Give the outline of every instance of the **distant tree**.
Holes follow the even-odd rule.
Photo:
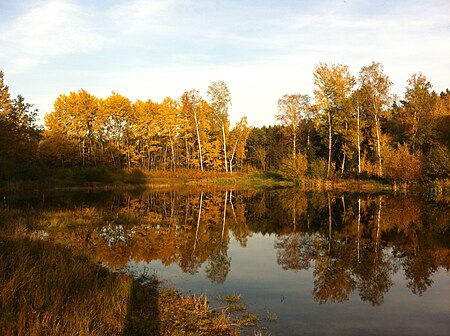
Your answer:
[[[0,70],[0,171],[1,169],[0,179],[7,178],[23,178],[32,176],[24,176],[31,170],[36,163],[37,159],[37,147],[41,134],[41,130],[36,123],[38,110],[34,109],[32,104],[26,102],[24,97],[20,95],[12,99],[9,92],[9,87],[4,83],[4,73]]]
[[[98,110],[98,99],[81,88],[78,92],[70,92],[68,95],[62,94],[56,98],[52,112],[46,115],[44,119],[46,128],[46,137],[53,137],[58,140],[61,137],[65,137],[69,140],[68,142],[77,144],[80,160],[82,165],[95,164],[97,160],[96,148],[101,146],[100,142],[102,141],[100,121]]]
[[[9,87],[4,83],[4,75],[3,71],[0,70],[0,116],[4,116],[8,114],[11,108],[11,99],[9,91]]]
[[[266,169],[266,161],[268,153],[267,152],[266,148],[262,146],[258,146],[253,149],[253,153],[254,157],[258,162],[260,165],[262,170],[265,171]]]
[[[276,120],[280,122],[289,129],[291,134],[293,147],[293,156],[294,161],[297,153],[297,136],[299,125],[302,119],[308,114],[310,107],[310,99],[308,95],[294,94],[289,95],[287,94],[278,100],[278,113],[276,116]]]
[[[193,122],[196,135],[197,142],[199,153],[199,164],[202,171],[204,170],[202,148],[202,144],[200,132],[201,120],[206,117],[201,113],[202,111],[201,98],[197,90],[185,91],[181,98],[184,113],[187,115],[188,120],[192,120],[191,123]]]
[[[383,73],[383,64],[376,62],[372,62],[371,66],[365,66],[361,68],[359,79],[359,89],[361,92],[361,105],[364,113],[367,119],[367,127],[371,127],[371,133],[374,134],[375,142],[375,149],[378,165],[378,175],[382,177],[382,132],[381,123],[387,112],[390,105],[391,99],[390,89],[392,84],[388,76]]]
[[[337,64],[328,65],[323,62],[316,66],[313,74],[315,87],[314,91],[319,123],[327,125],[327,144],[328,150],[327,173],[328,178],[331,170],[332,162],[333,134],[340,134],[343,140],[343,149],[342,170],[344,169],[345,161],[348,151],[348,143],[350,143],[349,134],[349,118],[352,114],[350,97],[352,89],[355,83],[355,79],[348,70],[348,66]]]
[[[40,156],[48,165],[56,167],[66,167],[74,165],[79,163],[80,159],[78,153],[78,144],[73,140],[61,134],[57,133],[53,134],[45,132],[43,140],[40,141],[39,146],[39,152]]]
[[[184,133],[186,126],[186,122],[184,122],[183,116],[181,113],[181,108],[179,102],[167,97],[160,106],[158,122],[159,122],[160,136],[169,144],[171,156],[170,165],[171,170],[174,171],[177,165],[176,160],[177,157],[176,152],[176,146],[180,137]]]
[[[127,166],[131,167],[131,153],[130,153],[132,142],[134,136],[132,133],[133,125],[136,121],[132,108],[131,101],[127,98],[113,91],[111,95],[104,99],[100,100],[99,109],[101,128],[102,126],[102,133],[107,143],[107,147],[113,160],[113,165],[121,166],[124,157]]]
[[[229,126],[228,109],[231,104],[231,95],[226,84],[224,80],[220,80],[212,83],[208,88],[207,94],[209,98],[209,102],[212,111],[215,116],[216,121],[220,128],[222,133],[222,138],[224,155],[224,159],[225,171],[229,172],[228,171],[227,144],[226,140]]]
[[[302,154],[298,154],[294,157],[292,153],[291,156],[285,157],[282,161],[280,166],[280,170],[283,177],[289,180],[297,181],[306,174],[308,167],[308,162],[306,156]]]
[[[233,170],[233,161],[235,158],[240,159],[245,159],[245,144],[250,131],[246,117],[242,117],[241,119],[230,132],[230,140],[232,148],[231,156],[229,162],[229,169],[231,173]]]
[[[157,121],[157,117],[159,112],[160,104],[154,102],[150,100],[144,101],[137,100],[132,105],[133,112],[136,118],[132,131],[136,140],[135,154],[137,161],[141,162],[141,167],[147,170],[150,170],[152,165],[155,153],[160,149],[161,145],[157,139],[157,135],[159,132],[159,126]]]

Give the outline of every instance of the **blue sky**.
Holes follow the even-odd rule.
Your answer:
[[[113,90],[132,99],[161,101],[166,97],[178,98],[185,90],[196,89],[205,97],[208,85],[217,80],[226,80],[232,95],[231,121],[235,122],[245,115],[253,126],[274,124],[278,98],[287,93],[312,94],[314,66],[320,62],[346,64],[356,76],[360,67],[378,61],[384,64],[386,72],[394,83],[393,92],[402,96],[408,78],[414,73],[421,72],[431,80],[437,92],[450,87],[450,2],[446,0],[417,1],[409,0],[394,1],[364,0],[257,1],[156,0],[41,0],[0,0],[0,67],[5,73],[5,79],[14,94],[22,94],[40,110],[41,115],[51,111],[53,102],[58,95],[83,88],[98,97],[107,97]]]

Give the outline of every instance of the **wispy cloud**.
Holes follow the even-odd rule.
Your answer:
[[[92,17],[79,5],[67,0],[54,0],[45,2],[40,2],[28,8],[26,12],[3,26],[3,33],[0,39],[4,53],[11,61],[16,70],[20,70],[28,66],[44,62],[50,57],[74,53],[82,53],[91,52],[99,49],[107,43],[109,39],[96,31],[92,23]]]
[[[117,31],[121,33],[132,33],[141,34],[147,32],[151,32],[157,29],[161,29],[165,16],[168,16],[167,12],[177,4],[177,0],[133,0],[123,2],[111,7],[107,12],[107,16],[111,19],[118,29]]]
[[[27,7],[13,9],[0,23],[0,64],[8,65],[7,74],[14,70],[30,88],[31,93],[21,92],[32,97],[36,89],[26,78],[38,77],[50,70],[54,82],[45,84],[51,92],[92,88],[94,94],[103,96],[114,89],[134,99],[159,99],[166,96],[177,97],[185,90],[195,88],[204,91],[213,80],[224,79],[229,84],[233,97],[232,116],[246,114],[254,125],[273,123],[277,99],[284,93],[311,93],[313,66],[321,61],[347,64],[356,75],[361,67],[374,60],[384,63],[386,72],[397,85],[398,93],[402,93],[407,78],[415,72],[421,71],[430,78],[438,90],[445,89],[448,83],[450,44],[450,3],[446,0],[402,0],[394,1],[342,0],[293,1],[246,0],[39,0],[30,6],[31,0],[23,0]],[[61,67],[65,70],[63,75],[58,72]],[[44,101],[36,96],[35,101]]]

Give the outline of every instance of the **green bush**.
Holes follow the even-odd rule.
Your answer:
[[[426,158],[425,163],[425,171],[427,176],[433,179],[444,179],[449,177],[450,173],[450,154],[446,147],[441,145],[436,146],[431,148]]]
[[[291,155],[283,159],[280,166],[280,170],[281,174],[284,178],[288,180],[297,181],[306,174],[308,167],[308,163],[305,155],[301,154],[296,154],[295,158]]]
[[[308,175],[315,178],[326,178],[327,172],[327,163],[324,159],[320,158],[318,158],[311,162],[309,166]]]

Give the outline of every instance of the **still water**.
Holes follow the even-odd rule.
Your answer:
[[[156,274],[168,286],[174,286],[186,294],[207,294],[213,307],[222,305],[213,298],[238,292],[251,313],[258,315],[271,335],[450,335],[450,205],[447,199],[425,199],[419,196],[396,196],[383,194],[309,193],[289,189],[262,192],[235,190],[138,191],[119,193],[87,193],[43,195],[35,199],[14,199],[7,204],[9,208],[27,208],[44,214],[48,224],[44,230],[37,228],[34,234],[66,244],[113,269],[119,269],[137,276]]]

